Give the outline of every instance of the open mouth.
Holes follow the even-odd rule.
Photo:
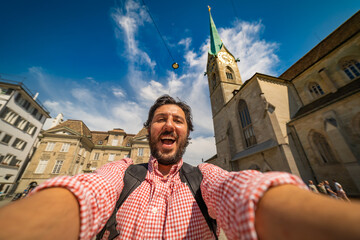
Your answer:
[[[164,136],[165,137],[161,137],[161,139],[160,139],[162,143],[162,144],[170,146],[175,143],[176,139],[174,137],[170,137]]]

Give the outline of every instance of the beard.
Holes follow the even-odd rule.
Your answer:
[[[160,142],[160,139],[153,139],[150,133],[149,134],[149,142],[151,153],[152,156],[157,159],[158,163],[162,165],[170,165],[177,164],[181,159],[186,150],[186,148],[188,144],[188,139],[186,138],[182,140],[178,138],[176,139],[177,143],[177,148],[175,152],[176,153],[170,154],[164,153],[159,150],[156,145],[159,140]],[[164,134],[169,135],[168,133],[164,132],[166,133],[162,133],[159,137]],[[173,134],[173,135],[175,134],[171,133],[170,134]]]

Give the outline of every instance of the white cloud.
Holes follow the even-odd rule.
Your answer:
[[[156,64],[149,56],[148,54],[139,47],[139,43],[136,39],[138,29],[146,23],[150,21],[149,17],[145,9],[136,1],[126,1],[124,10],[120,9],[115,9],[111,15],[117,27],[115,30],[115,35],[117,39],[121,40],[122,45],[121,45],[120,49],[123,50],[123,44],[126,46],[125,53],[121,51],[121,55],[126,54],[126,57],[131,61],[130,64],[145,64],[153,70]]]
[[[116,88],[116,87],[112,89],[113,95],[119,98],[122,98],[126,96],[126,94],[124,90],[120,88]]]
[[[177,43],[180,45],[184,45],[186,51],[189,50],[190,45],[191,45],[192,40],[189,36],[188,38],[182,39]]]
[[[195,165],[201,164],[203,159],[204,161],[208,159],[216,154],[216,151],[214,147],[215,145],[215,141],[214,137],[196,137],[198,138],[193,138],[187,148],[186,152],[184,156],[184,161],[190,164]]]

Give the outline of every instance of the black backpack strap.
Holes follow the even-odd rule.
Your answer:
[[[116,229],[117,222],[116,221],[116,214],[120,207],[127,198],[145,179],[147,172],[148,167],[148,163],[143,163],[145,164],[130,165],[125,172],[123,180],[124,182],[124,186],[122,191],[116,204],[115,208],[108,221],[105,225],[103,229],[96,235],[96,240],[101,240],[106,230],[110,230],[109,240],[116,238],[120,234]]]
[[[208,225],[210,229],[213,233],[215,237],[215,239],[218,239],[216,232],[217,230],[217,225],[216,220],[210,217],[208,211],[208,209],[202,197],[201,192],[200,186],[203,177],[201,172],[199,168],[198,167],[194,167],[184,162],[182,167],[180,170],[180,175],[181,181],[188,184],[191,191]]]

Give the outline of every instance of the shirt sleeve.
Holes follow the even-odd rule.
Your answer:
[[[286,184],[294,184],[304,189],[308,189],[301,179],[296,176],[283,172],[273,172],[263,173],[253,170],[249,170],[237,172],[229,172],[211,164],[199,164],[199,167],[203,175],[203,179],[201,185],[201,190],[203,198],[208,208],[209,215],[217,220],[218,225],[224,230],[228,239],[253,240],[258,238],[255,230],[255,210],[260,199],[270,187]]]
[[[117,200],[122,190],[124,185],[123,181],[124,173],[128,166],[132,164],[132,159],[123,159],[123,160],[107,164],[102,167],[93,173],[89,174],[82,174],[74,176],[61,176],[50,179],[45,182],[32,191],[31,195],[46,188],[57,187],[62,187],[71,191],[78,201],[80,210],[80,235],[79,239],[92,239],[103,227],[110,216],[115,206]]]

